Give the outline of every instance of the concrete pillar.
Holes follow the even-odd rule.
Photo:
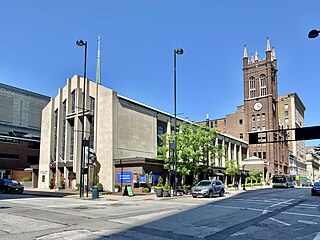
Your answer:
[[[243,146],[239,145],[239,149],[238,154],[239,163],[238,163],[241,167],[242,165],[242,159],[243,161],[242,156],[242,147]]]

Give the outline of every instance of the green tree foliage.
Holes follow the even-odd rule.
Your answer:
[[[212,158],[222,156],[224,152],[223,148],[214,146],[217,131],[204,125],[200,125],[184,123],[181,123],[176,133],[177,149],[177,172],[183,175],[198,174],[202,172],[210,171],[211,167],[208,161],[209,161],[207,152],[209,152]],[[169,169],[173,169],[172,153],[169,154],[169,142],[173,143],[174,138],[173,134],[169,135],[165,134],[161,136],[161,140],[162,144],[158,148],[158,159],[164,160],[167,168]]]
[[[240,174],[240,168],[241,166],[236,163],[236,160],[231,159],[229,160],[226,161],[225,169],[226,167],[225,174],[230,176],[233,180],[233,184],[235,180],[235,177]]]
[[[250,170],[249,173],[249,177],[248,177],[245,179],[251,182],[252,185],[253,181],[255,181],[257,183],[261,181],[262,175],[262,171],[256,170]]]

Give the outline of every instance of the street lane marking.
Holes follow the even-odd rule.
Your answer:
[[[313,240],[320,240],[320,232],[318,232],[316,236]]]
[[[284,214],[297,215],[302,216],[315,217],[320,218],[320,215],[306,214],[301,213],[289,212],[280,212]]]
[[[263,215],[267,214],[269,210],[269,208],[276,207],[274,206],[284,205],[284,204],[288,206],[293,203],[291,203],[288,205],[288,202],[290,202],[296,199],[290,199],[288,200],[274,204],[265,208],[263,211]]]
[[[275,219],[271,217],[269,217],[269,219],[282,224],[287,226],[291,226],[291,224],[286,223],[282,221]]]
[[[319,207],[320,205],[308,204],[301,204],[299,205],[306,206]]]
[[[304,220],[298,220],[298,222],[303,223],[310,225],[315,225],[319,223],[316,222]]]

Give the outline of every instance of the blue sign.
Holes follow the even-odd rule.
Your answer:
[[[140,175],[139,183],[140,182],[141,183],[145,183],[146,181],[145,175]]]
[[[157,184],[158,183],[158,179],[162,174],[159,172],[152,172],[152,182]]]
[[[132,174],[133,176],[132,172],[118,172],[117,175],[117,182],[120,183],[131,183],[132,181]]]

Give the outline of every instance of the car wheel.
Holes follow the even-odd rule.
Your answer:
[[[224,189],[222,189],[219,194],[220,197],[223,197],[224,195]]]
[[[197,195],[192,195],[193,198],[197,198]]]
[[[211,190],[208,195],[209,198],[212,198],[213,196],[213,192]]]

